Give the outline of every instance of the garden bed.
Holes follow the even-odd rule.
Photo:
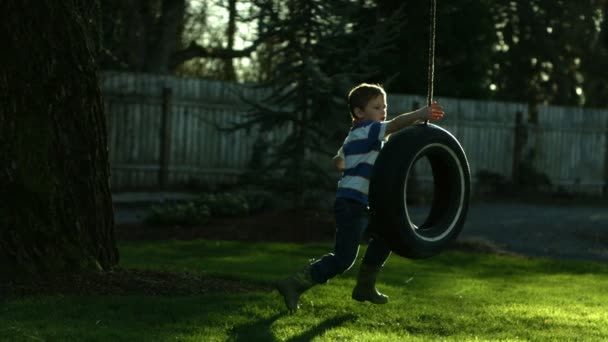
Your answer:
[[[333,240],[335,229],[334,217],[331,213],[315,210],[286,210],[264,213],[257,215],[241,217],[212,217],[204,224],[192,226],[180,226],[176,225],[160,226],[154,226],[139,224],[116,224],[116,240],[157,240],[172,239],[185,240],[200,239],[250,241],[299,242],[311,242]]]

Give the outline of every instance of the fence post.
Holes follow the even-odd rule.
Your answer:
[[[527,135],[526,128],[523,122],[523,113],[520,111],[516,112],[515,121],[513,155],[511,175],[513,184],[520,184],[520,166],[522,159],[524,146],[526,145]]]
[[[172,89],[168,87],[164,87],[162,93],[162,106],[160,130],[159,173],[158,184],[160,189],[162,190],[166,189],[168,182],[170,146],[171,134],[171,107]]]

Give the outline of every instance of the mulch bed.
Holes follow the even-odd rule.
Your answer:
[[[200,239],[219,240],[254,241],[293,242],[298,243],[322,241],[330,241],[334,238],[335,226],[334,216],[330,213],[311,210],[300,210],[298,211],[270,212],[254,216],[230,218],[211,218],[205,225],[188,227],[178,226],[164,226],[160,227],[137,225],[117,225],[115,231],[117,240],[164,240],[168,239],[185,240]]]
[[[270,291],[271,287],[267,285],[256,284],[244,281],[209,277],[204,275],[185,272],[174,272],[126,269],[118,269],[113,271],[97,273],[95,272],[75,274],[54,274],[50,276],[38,276],[32,279],[13,280],[5,283],[0,283],[0,297],[20,297],[32,295],[122,295],[179,296],[202,295],[212,293],[241,293],[253,291]]]
[[[236,280],[216,278],[194,273],[127,269],[117,269],[109,272],[77,274],[63,274],[18,281],[0,282],[0,297],[19,297],[31,295],[125,295],[180,296],[201,295],[212,293],[241,293],[251,291],[272,291],[272,286]],[[333,240],[335,229],[334,217],[329,212],[309,211],[292,211],[268,213],[256,216],[236,218],[214,218],[201,227],[186,227],[172,226],[154,227],[142,225],[117,225],[115,231],[117,240],[165,240],[169,239],[186,240],[197,239],[220,240],[290,242],[301,243]],[[484,241],[457,241],[452,249],[498,254],[512,254]]]
[[[300,243],[333,241],[335,230],[335,221],[333,215],[328,212],[298,210],[298,211],[273,212],[255,216],[232,218],[213,218],[203,226],[186,227],[174,226],[166,226],[160,227],[137,225],[117,225],[116,230],[116,239],[121,240],[164,240],[168,239],[185,240],[199,239],[214,240],[259,241]],[[503,249],[489,241],[478,239],[459,240],[454,242],[450,249],[502,255],[522,256]]]
[[[272,291],[272,286],[243,281],[210,277],[203,274],[193,273],[127,269],[117,269],[109,272],[97,273],[48,275],[25,280],[0,281],[0,298],[9,297],[20,297],[32,295],[132,295],[177,296],[202,295],[210,293],[240,293],[252,291]],[[198,239],[252,241],[300,242],[327,241],[333,239],[334,229],[333,215],[312,211],[292,211],[269,213],[250,217],[230,218],[212,218],[205,225],[197,227],[164,226],[159,227],[140,225],[117,225],[115,229],[116,239],[132,241],[141,240],[165,240],[169,239],[184,240]]]

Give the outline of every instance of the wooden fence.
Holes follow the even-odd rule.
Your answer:
[[[258,132],[242,130],[231,134],[217,129],[235,122],[242,122],[248,108],[240,99],[239,94],[253,97],[261,95],[260,90],[223,82],[144,74],[117,72],[103,72],[102,86],[108,122],[109,149],[112,172],[112,187],[114,191],[174,188],[179,186],[234,183],[247,167]],[[485,171],[502,176],[508,181],[513,179],[514,171],[530,152],[534,152],[530,166],[547,176],[554,187],[560,187],[568,191],[599,195],[606,194],[608,181],[608,110],[571,107],[543,106],[539,108],[538,124],[533,125],[517,119],[517,115],[527,117],[527,105],[520,103],[464,100],[438,97],[448,114],[439,125],[447,129],[460,141],[467,154],[474,182],[479,171]],[[424,104],[425,98],[420,96],[388,94],[389,116],[412,109],[415,105]],[[274,132],[264,139],[280,138],[286,132]]]

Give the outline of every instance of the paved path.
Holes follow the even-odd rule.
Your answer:
[[[480,239],[492,242],[500,248],[525,255],[572,259],[581,259],[608,262],[608,207],[575,205],[571,206],[515,203],[511,202],[492,202],[490,203],[475,203],[471,205],[466,223],[459,239]],[[132,203],[160,201],[164,198],[174,199],[181,198],[170,194],[155,194],[151,195],[122,195],[114,196],[115,208],[115,219],[117,223],[139,223],[144,210]],[[423,208],[411,214],[415,216],[425,212]]]
[[[595,260],[608,262],[608,207],[575,205],[571,206],[511,203],[472,204],[464,229],[461,234],[461,238],[483,238],[494,242],[499,246],[511,251],[528,255]]]

